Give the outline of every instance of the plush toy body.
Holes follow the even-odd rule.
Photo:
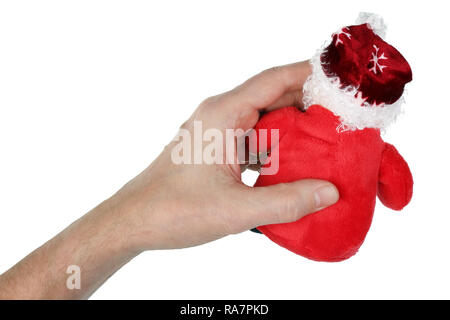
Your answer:
[[[264,115],[255,127],[257,134],[262,129],[279,129],[279,141],[269,141],[267,148],[270,153],[265,166],[270,166],[270,159],[276,156],[279,160],[279,171],[273,175],[260,175],[255,185],[257,187],[309,178],[328,180],[336,185],[340,194],[340,200],[334,205],[307,216],[293,223],[262,226],[257,229],[276,243],[302,256],[319,261],[341,261],[354,255],[362,244],[371,224],[377,195],[383,204],[394,210],[401,210],[412,198],[413,180],[408,165],[394,147],[381,139],[380,132],[393,122],[399,113],[405,84],[412,80],[412,73],[408,63],[398,51],[382,39],[384,32],[382,19],[374,15],[362,14],[362,24],[342,28],[332,36],[331,43],[311,60],[312,73],[302,88],[305,113],[294,107],[288,107]],[[264,152],[262,144],[258,142],[258,153]]]
[[[388,207],[398,210],[404,207],[410,200],[412,193],[412,178],[407,164],[393,146],[383,142],[378,129],[368,128],[362,130],[337,132],[340,121],[333,113],[319,105],[312,105],[304,113],[293,107],[289,107],[266,114],[257,125],[256,129],[280,129],[279,146],[269,146],[279,154],[279,172],[274,175],[261,175],[256,182],[256,187],[309,178],[323,179],[334,183],[340,192],[340,200],[335,205],[305,217],[294,223],[262,226],[258,229],[276,243],[294,252],[310,259],[324,261],[338,261],[346,259],[355,254],[363,242],[371,224],[377,192],[381,201]]]

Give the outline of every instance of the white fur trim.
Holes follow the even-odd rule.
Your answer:
[[[384,39],[386,32],[387,28],[383,18],[380,16],[372,13],[362,12],[361,12],[358,17],[356,21],[357,26],[358,25],[366,23],[373,31],[375,33],[379,36]]]
[[[366,103],[358,93],[358,89],[352,86],[342,89],[340,81],[338,77],[329,77],[324,73],[320,56],[324,49],[320,49],[310,62],[312,66],[312,73],[306,81],[303,87],[303,101],[305,109],[314,104],[318,104],[329,110],[339,117],[342,123],[337,129],[339,132],[343,131],[370,128],[377,128],[383,130],[396,120],[397,116],[401,113],[401,105],[403,102],[403,98],[390,105],[384,104],[378,105]]]

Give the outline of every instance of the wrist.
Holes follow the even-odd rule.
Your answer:
[[[85,216],[86,220],[91,220],[93,224],[93,228],[97,228],[100,242],[104,243],[111,252],[114,255],[118,257],[133,258],[142,252],[136,240],[136,226],[132,219],[131,208],[117,199],[116,194],[110,198],[106,200]],[[92,214],[92,218],[88,216]]]

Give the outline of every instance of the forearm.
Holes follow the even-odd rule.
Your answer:
[[[122,213],[111,205],[111,200],[107,200],[75,222],[55,237],[29,255],[5,273],[0,276],[0,298],[5,299],[74,299],[87,298],[111,275],[137,254],[124,238],[127,226],[121,217]],[[69,266],[80,267],[80,289],[67,285],[67,281],[71,274],[67,272]]]

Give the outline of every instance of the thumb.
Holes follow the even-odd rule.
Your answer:
[[[308,214],[318,211],[337,202],[339,198],[339,193],[336,187],[329,182],[321,180],[308,179],[288,183],[284,183],[263,187],[259,187],[251,188],[247,197],[248,213],[246,217],[248,220],[244,222],[250,228],[268,224],[286,223],[296,221]]]

